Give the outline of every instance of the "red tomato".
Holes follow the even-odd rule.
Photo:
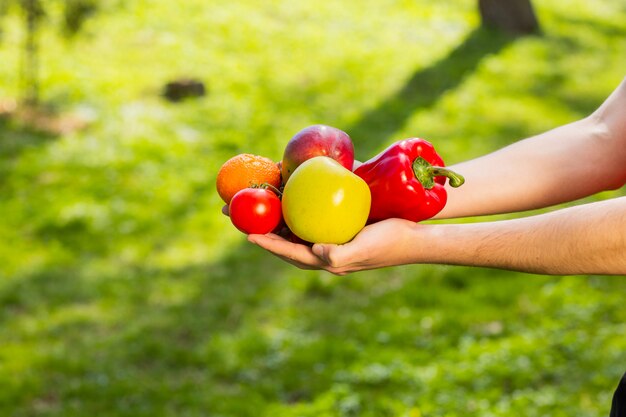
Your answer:
[[[265,234],[271,232],[278,226],[282,219],[281,201],[272,191],[261,188],[246,188],[236,193],[230,202],[229,209],[229,215],[232,222],[235,227],[244,233],[249,234]]]

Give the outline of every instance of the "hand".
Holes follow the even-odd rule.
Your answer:
[[[402,264],[412,263],[418,250],[415,246],[417,232],[421,226],[409,221],[401,219],[389,219],[367,226],[349,242],[343,245],[327,244],[314,244],[311,248],[305,245],[293,243],[275,234],[259,235],[249,235],[248,240],[252,243],[257,244],[285,261],[303,269],[323,269],[338,275],[344,275],[351,272]]]

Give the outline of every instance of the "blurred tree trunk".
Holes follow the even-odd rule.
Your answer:
[[[479,0],[479,9],[483,26],[502,30],[509,33],[516,34],[527,34],[539,31],[539,25],[530,0]]]
[[[24,30],[24,38],[20,70],[20,77],[22,92],[21,99],[26,106],[37,106],[40,101],[40,55],[39,30],[47,11],[54,6],[55,1],[49,0],[0,0],[0,15],[7,12],[11,3],[18,5],[23,18]],[[65,0],[56,2],[63,6],[64,16],[62,30],[68,38],[78,33],[86,19],[97,10],[99,0]]]
[[[37,0],[23,0],[22,5],[25,21],[25,41],[23,54],[22,73],[22,80],[24,87],[24,95],[23,100],[26,105],[37,105],[39,101],[39,52],[37,36],[38,21],[41,16],[41,6]]]

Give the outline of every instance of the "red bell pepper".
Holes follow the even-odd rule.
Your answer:
[[[463,177],[445,168],[443,160],[436,152],[432,144],[425,140],[418,138],[410,138],[395,143],[379,154],[356,168],[354,173],[366,181],[371,191],[372,201],[368,222],[374,222],[390,218],[401,218],[417,222],[423,220],[431,218],[443,209],[447,201],[447,193],[444,187],[446,178],[449,178],[451,187],[458,187],[464,183]]]

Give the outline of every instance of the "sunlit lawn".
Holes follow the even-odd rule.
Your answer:
[[[626,282],[618,277],[550,277],[461,267],[410,266],[337,277],[324,273],[298,270],[251,246],[220,212],[221,202],[214,188],[216,170],[231,155],[247,151],[279,160],[288,138],[307,125],[324,122],[350,133],[359,159],[366,159],[395,140],[411,136],[428,137],[448,163],[460,162],[589,114],[623,78],[626,65],[626,8],[619,0],[534,0],[543,29],[542,34],[517,39],[479,29],[475,0],[288,2],[108,1],[77,38],[65,39],[54,30],[55,12],[42,34],[42,92],[45,103],[90,122],[86,129],[62,135],[45,134],[9,118],[0,119],[0,416],[470,416],[607,416],[612,392],[626,368],[626,312],[623,307]],[[1,21],[5,30],[0,45],[0,98],[18,96],[19,26],[11,16]],[[180,75],[201,78],[209,88],[207,97],[172,105],[160,97],[161,86]],[[587,200],[626,194],[618,191]]]

